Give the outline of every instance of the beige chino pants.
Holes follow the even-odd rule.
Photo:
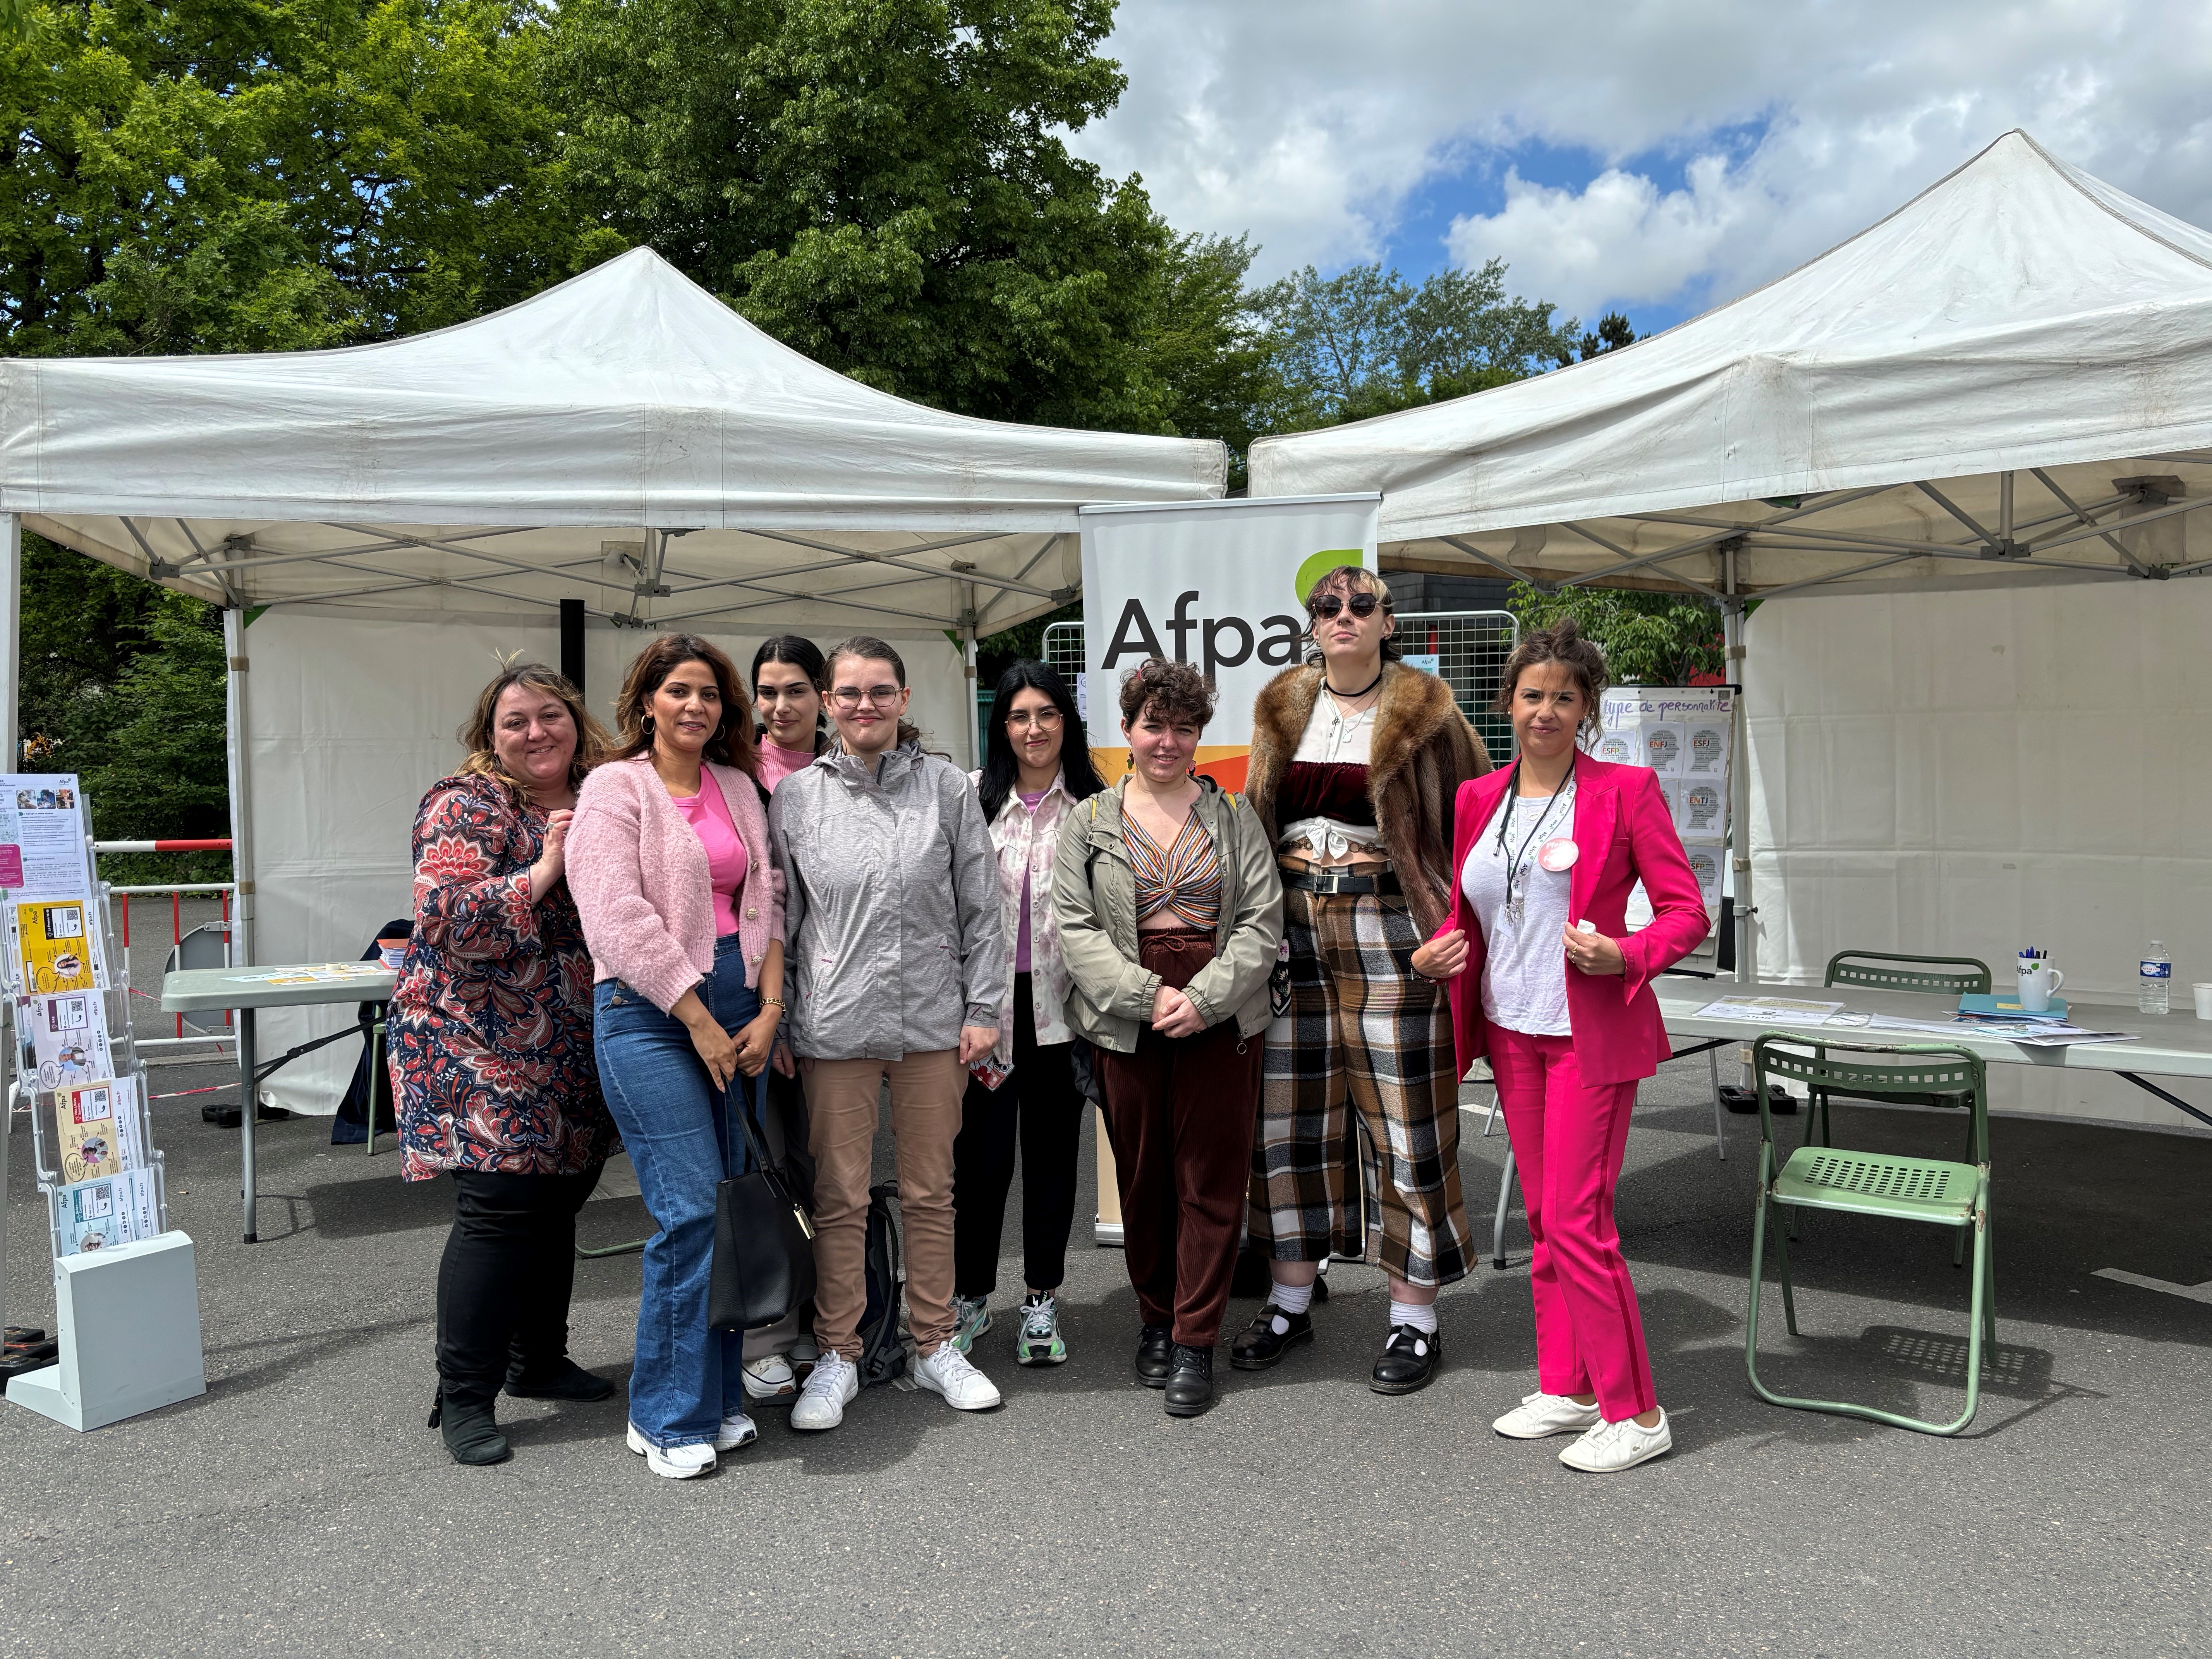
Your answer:
[[[954,1326],[951,1303],[955,1285],[953,1155],[967,1074],[955,1049],[908,1054],[898,1060],[803,1060],[815,1176],[816,1337],[820,1348],[857,1360],[861,1352],[856,1328],[866,1310],[865,1242],[873,1139],[878,1127],[880,1086],[888,1079],[902,1221],[908,1311],[918,1352],[926,1356],[951,1337]]]

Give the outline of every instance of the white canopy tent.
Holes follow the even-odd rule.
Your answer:
[[[1080,581],[1077,508],[1100,501],[1206,499],[1223,493],[1227,457],[1219,442],[1019,426],[950,415],[876,391],[781,346],[647,250],[635,251],[509,309],[431,334],[347,349],[275,355],[0,361],[1,752],[15,754],[18,526],[224,606],[230,644],[233,820],[245,942],[254,961],[354,957],[378,924],[407,908],[407,827],[421,790],[455,759],[453,732],[501,650],[552,659],[562,600],[584,604],[593,700],[605,708],[619,668],[653,633],[681,627],[750,655],[753,640],[788,630],[822,641],[861,630],[905,641],[923,724],[958,756],[973,757],[973,641],[1065,603]],[[330,1069],[303,1066],[282,1076],[289,1102],[328,1109]],[[312,1028],[295,1015],[262,1028],[280,1042]],[[272,927],[256,940],[257,872]]]
[[[1972,757],[1940,756],[1958,799],[1936,801],[1920,746],[1900,751],[1897,775],[1863,766],[1846,781],[1832,769],[1872,755],[1853,720],[1897,731],[1929,674],[1901,642],[1936,649],[1972,596],[2008,607],[1984,658],[2012,639],[2063,651],[2074,639],[2027,592],[2044,584],[2158,582],[2211,568],[2212,431],[2212,236],[2087,177],[2014,131],[1875,226],[1768,285],[1632,347],[1492,392],[1323,431],[1259,441],[1250,457],[1255,495],[1380,489],[1385,568],[1498,573],[1553,588],[1594,585],[1701,593],[1719,602],[1751,728],[1733,821],[1753,836],[1811,825],[1861,784],[1856,817],[1934,840],[1901,898],[1875,910],[1885,921],[1932,892],[1948,846],[2015,872],[2009,848],[2035,845],[2034,817],[2066,815],[2069,854],[2087,803],[2039,794],[2033,780],[2054,775],[2020,725],[2048,717],[2048,690],[2013,701],[2002,769],[2029,782],[2008,794],[1993,782],[1985,726]],[[1826,894],[1819,915],[1862,915],[1883,855],[1859,839],[1840,864],[1832,842],[1791,868],[1808,884],[1845,863],[1856,888]],[[1860,595],[1856,605],[1773,611],[1773,660],[1745,661],[1746,601]],[[1776,849],[1738,845],[1733,876],[1760,910],[1784,905]],[[1823,660],[1850,688],[1800,698],[1809,725],[1786,760],[1781,690],[1819,673]],[[2103,606],[2091,648],[2124,651],[2144,608]],[[2099,901],[2111,898],[2112,831],[2128,828],[2134,805],[2104,800]],[[1880,652],[1815,649],[1830,619],[1867,629]],[[1965,662],[1940,696],[1980,714],[1991,702]],[[2212,861],[2175,866],[2160,839],[2161,874],[2194,891],[2212,886]],[[2212,596],[2188,582],[2156,610],[2212,616]],[[1893,665],[1899,696],[1868,700],[1868,661]],[[1818,923],[1788,929],[1788,968],[1803,972]],[[1761,964],[1748,909],[1739,912],[1738,962]],[[2080,873],[2044,860],[2027,863],[2063,894]],[[1916,608],[1931,612],[1920,628],[1899,625]]]

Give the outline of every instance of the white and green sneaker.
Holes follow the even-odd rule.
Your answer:
[[[1025,1366],[1060,1364],[1067,1359],[1067,1349],[1058,1328],[1056,1298],[1051,1294],[1031,1294],[1024,1299],[1020,1310],[1021,1322],[1016,1342],[1017,1363]]]
[[[956,1295],[951,1302],[956,1324],[948,1342],[957,1352],[965,1355],[970,1351],[973,1342],[989,1331],[992,1323],[987,1297],[968,1297]]]

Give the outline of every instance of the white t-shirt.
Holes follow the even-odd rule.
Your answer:
[[[1480,926],[1487,951],[1481,988],[1483,1010],[1489,1021],[1528,1035],[1570,1036],[1563,932],[1569,924],[1571,872],[1543,870],[1537,855],[1544,842],[1572,834],[1574,791],[1571,787],[1556,799],[1506,795],[1498,811],[1510,814],[1504,852],[1498,850],[1498,815],[1493,814],[1474,842],[1463,869],[1462,886]],[[1518,921],[1506,913],[1508,861],[1516,855],[1513,891],[1522,897]]]

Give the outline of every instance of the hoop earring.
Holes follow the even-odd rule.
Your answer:
[[[649,738],[653,736],[655,728],[653,717],[647,715],[641,719],[641,734]]]

